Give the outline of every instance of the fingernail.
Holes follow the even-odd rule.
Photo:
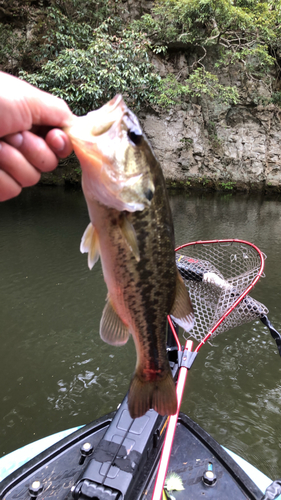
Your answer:
[[[61,136],[60,135],[56,135],[52,140],[51,144],[53,149],[59,152],[63,150],[65,146],[65,142]]]

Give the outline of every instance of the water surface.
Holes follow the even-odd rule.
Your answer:
[[[86,423],[115,409],[125,394],[135,365],[135,349],[131,339],[125,347],[117,348],[106,345],[98,338],[99,323],[106,297],[106,290],[99,262],[90,273],[87,266],[86,256],[79,253],[80,239],[88,223],[88,216],[82,193],[58,188],[28,188],[16,199],[0,204],[0,325],[1,359],[0,396],[0,456],[32,441],[61,430]],[[240,455],[272,478],[281,477],[281,442],[280,438],[281,410],[281,361],[273,340],[263,324],[257,321],[216,337],[212,344],[203,347],[188,375],[182,410],[201,425],[221,443]],[[280,309],[281,277],[280,253],[281,239],[281,199],[270,199],[240,195],[195,195],[177,194],[170,197],[174,219],[177,244],[204,239],[239,238],[248,240],[260,247],[266,255],[266,278],[260,281],[252,295],[270,309],[269,317],[275,327],[281,331],[281,313]]]

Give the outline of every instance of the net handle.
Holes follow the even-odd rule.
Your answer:
[[[260,258],[260,268],[256,276],[252,282],[244,291],[235,301],[232,305],[222,316],[207,334],[204,338],[198,345],[195,350],[195,352],[198,352],[211,336],[214,332],[224,320],[235,308],[253,288],[262,275],[264,270],[265,260],[264,255],[257,246],[245,240],[237,239],[222,239],[220,240],[212,240],[198,241],[184,244],[176,248],[175,251],[185,248],[192,245],[209,244],[217,243],[221,244],[226,243],[238,243],[250,246],[257,252]]]
[[[169,463],[171,452],[178,419],[180,408],[185,386],[188,370],[187,368],[182,366],[179,371],[179,374],[176,388],[177,402],[177,410],[176,414],[170,416],[167,428],[164,442],[160,459],[159,466],[152,496],[152,500],[160,500],[161,498]],[[184,351],[192,352],[193,341],[187,339],[185,346]]]

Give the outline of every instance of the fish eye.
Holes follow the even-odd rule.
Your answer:
[[[145,196],[149,202],[150,201],[151,201],[154,195],[154,192],[150,189],[149,189],[145,192]]]
[[[141,144],[142,138],[142,134],[138,134],[131,130],[128,130],[127,134],[128,134],[129,139],[137,146]]]

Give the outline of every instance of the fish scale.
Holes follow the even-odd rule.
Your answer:
[[[90,269],[100,255],[104,277],[108,290],[108,295],[100,326],[100,334],[103,340],[114,345],[123,345],[132,333],[137,355],[136,369],[129,388],[128,407],[132,418],[140,417],[152,407],[162,415],[175,413],[177,408],[175,387],[166,353],[166,317],[170,312],[177,322],[187,330],[193,326],[193,311],[186,288],[176,266],[174,250],[174,232],[172,218],[162,170],[134,114],[129,110],[120,96],[116,97],[102,108],[83,117],[77,117],[73,126],[66,129],[82,167],[82,185],[91,221],[82,238],[81,251],[88,252],[88,262]]]

